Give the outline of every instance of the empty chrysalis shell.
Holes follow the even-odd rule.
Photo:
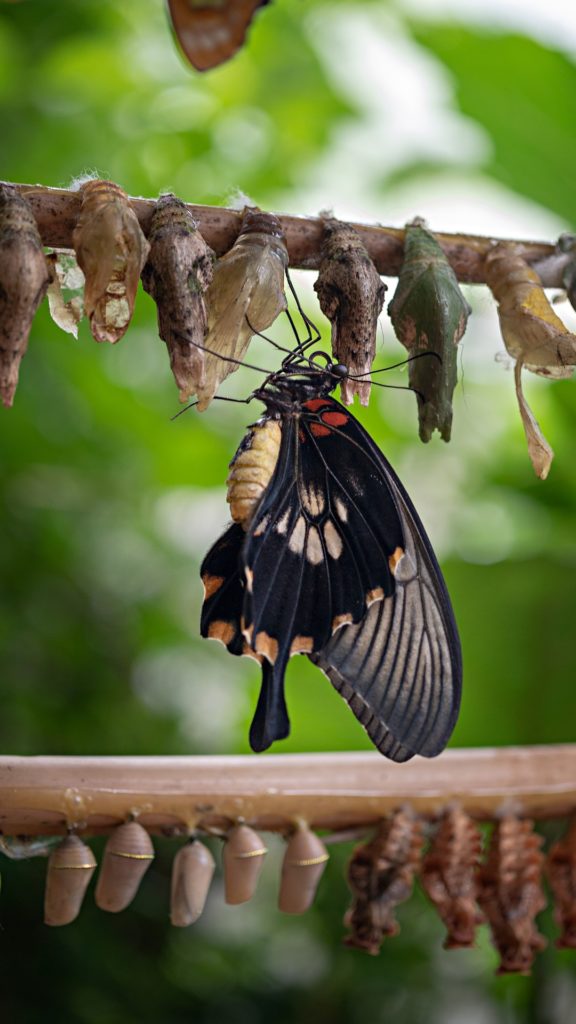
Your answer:
[[[249,901],[254,894],[263,866],[263,858],[268,851],[261,839],[255,831],[246,825],[237,825],[229,831],[223,852],[224,881],[225,885],[225,899],[228,904],[238,904]]]
[[[48,862],[44,906],[44,923],[51,926],[59,926],[71,923],[78,915],[87,888],[96,867],[96,860],[91,849],[75,835],[69,835],[51,853]]]
[[[96,887],[95,900],[98,908],[111,912],[118,912],[124,909],[130,904],[137,892],[140,883],[154,858],[154,850],[150,837],[144,828],[136,822],[128,822],[115,829],[105,847],[103,860]]]
[[[84,307],[89,320],[92,334],[96,341],[115,343],[123,336],[131,321],[140,274],[148,257],[149,246],[124,190],[113,182],[100,180],[90,180],[82,185],[79,191],[82,201],[81,213],[73,233],[73,239],[77,260],[85,276]]]
[[[203,911],[215,868],[215,862],[210,850],[197,840],[192,840],[178,851],[174,859],[172,871],[170,917],[172,925],[178,927],[186,927],[197,921]]]
[[[320,879],[325,869],[328,858],[327,850],[318,836],[305,826],[297,829],[288,841],[283,861],[279,899],[279,909],[285,913],[302,914],[312,905]]]

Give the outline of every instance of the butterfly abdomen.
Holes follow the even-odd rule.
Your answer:
[[[227,496],[232,518],[246,530],[274,472],[278,458],[281,439],[281,427],[278,420],[266,419],[262,423],[256,424],[241,444],[230,466],[230,471],[227,481],[228,489]]]

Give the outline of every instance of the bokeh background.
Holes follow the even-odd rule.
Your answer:
[[[257,16],[246,47],[232,62],[202,77],[184,65],[174,46],[161,0],[118,3],[111,0],[28,0],[0,5],[0,175],[7,180],[65,186],[84,172],[112,178],[135,196],[172,190],[188,201],[228,205],[240,193],[267,209],[309,215],[330,207],[338,216],[400,225],[418,213],[435,229],[550,240],[576,226],[576,16],[567,0],[545,7],[534,0],[409,0],[362,2],[275,0]],[[4,754],[179,754],[244,752],[259,679],[254,666],[199,638],[199,560],[227,521],[224,483],[228,462],[255,410],[215,402],[206,414],[170,419],[179,407],[152,301],[140,293],[133,325],[117,348],[95,345],[84,323],[78,342],[57,330],[43,305],[36,319],[13,410],[1,412],[1,749]],[[274,840],[260,891],[251,905],[228,909],[217,881],[203,919],[188,931],[168,927],[169,868],[176,843],[165,840],[132,908],[116,918],[94,909],[90,893],[78,923],[60,930],[42,926],[43,860],[0,863],[0,1014],[5,1024],[68,1021],[84,1024],[276,1021],[429,1024],[567,1024],[576,1018],[576,958],[548,947],[530,978],[495,978],[496,957],[484,934],[476,951],[443,952],[441,926],[420,893],[399,911],[402,930],[375,960],[341,947],[341,919],[348,898],[342,872],[350,847],[335,850],[314,909],[302,920],[281,916],[275,907],[280,851]],[[483,286],[466,290],[475,312],[463,342],[452,444],[418,442],[414,396],[381,389],[358,415],[396,466],[422,515],[443,563],[461,631],[465,661],[465,698],[453,742],[457,746],[562,742],[576,739],[575,612],[576,396],[573,382],[526,381],[528,396],[557,455],[548,481],[542,484],[531,470],[492,302]],[[366,749],[363,732],[323,676],[301,659],[292,660],[287,686],[294,732],[277,751]],[[402,356],[384,315],[377,358],[383,366]],[[307,273],[294,274],[305,307],[327,335]],[[243,398],[259,377],[243,369],[228,380],[225,392]],[[272,370],[276,352],[262,340],[250,356]],[[553,938],[551,914],[543,914],[541,927]],[[576,318],[565,302],[559,310],[573,326]]]

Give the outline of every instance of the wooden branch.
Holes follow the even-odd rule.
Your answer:
[[[450,750],[432,761],[417,757],[407,764],[393,764],[376,753],[344,753],[255,756],[171,757],[0,757],[0,828],[5,835],[62,834],[69,825],[91,834],[107,832],[132,814],[150,831],[181,830],[198,826],[224,828],[241,817],[259,830],[283,831],[298,819],[304,819],[312,828],[338,830],[373,824],[406,802],[418,813],[432,818],[450,803],[459,803],[465,811],[480,820],[494,819],[504,808],[535,818],[560,817],[576,812],[576,744],[492,749]]]
[[[6,182],[26,197],[33,210],[45,247],[72,248],[72,232],[79,216],[80,200],[78,192],[38,185],[14,184]],[[485,283],[484,257],[495,240],[487,237],[463,234],[435,233],[435,237],[445,252],[459,280],[470,283]],[[306,269],[318,269],[323,228],[322,219],[278,215],[286,236],[291,266]],[[381,275],[394,276],[398,274],[403,258],[403,229],[376,225],[353,224]],[[196,220],[206,242],[219,256],[230,248],[238,235],[242,212],[223,208],[187,204],[187,208]],[[567,254],[557,255],[553,244],[533,241],[518,241],[520,255],[532,265],[538,264],[538,271],[545,287],[562,287],[562,270],[571,257]],[[148,235],[155,199],[130,198],[130,202],[139,220],[144,233]]]

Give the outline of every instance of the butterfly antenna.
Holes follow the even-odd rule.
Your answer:
[[[356,375],[348,375],[349,379],[356,380],[371,376],[376,373],[387,372],[404,366],[418,359],[428,357],[434,357],[442,364],[442,359],[439,354],[433,351],[416,354],[390,366],[373,370],[367,371],[364,373]]]
[[[226,396],[214,395],[211,400],[212,401],[216,400],[229,402],[239,404],[247,404],[255,397],[251,394],[248,398],[240,399]],[[170,422],[172,422],[185,413],[185,412],[198,405],[198,400],[194,401],[195,402],[190,403],[180,410],[175,415],[170,418]]]

